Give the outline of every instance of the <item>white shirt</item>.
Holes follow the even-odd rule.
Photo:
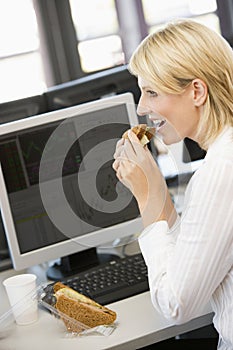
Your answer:
[[[182,215],[170,230],[166,221],[161,221],[148,226],[139,237],[139,244],[147,266],[152,303],[164,316],[178,324],[183,323],[197,316],[197,315],[210,300],[214,313],[214,324],[219,334],[219,342],[218,349],[225,350],[233,350],[233,128],[227,128],[210,147],[203,163],[190,180],[186,190],[184,209]]]

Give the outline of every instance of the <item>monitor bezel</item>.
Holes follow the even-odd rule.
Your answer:
[[[44,247],[25,253],[20,253],[19,245],[12,215],[5,182],[0,163],[0,204],[2,213],[2,217],[5,228],[8,243],[13,266],[17,270],[23,269],[38,264],[55,260],[70,254],[79,252],[94,246],[97,247],[102,245],[107,248],[112,241],[128,236],[139,233],[143,227],[140,216],[132,220],[97,230],[96,231],[61,242]],[[19,120],[0,125],[0,135],[6,135],[18,131],[56,121],[80,115],[89,112],[108,108],[117,104],[125,104],[129,118],[129,122],[131,126],[138,124],[138,119],[135,106],[134,98],[132,93],[127,93],[118,95],[58,110]]]

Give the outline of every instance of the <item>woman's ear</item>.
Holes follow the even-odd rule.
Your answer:
[[[202,106],[205,102],[207,97],[208,91],[207,85],[200,79],[195,79],[192,81],[193,95],[193,100],[196,107],[198,107]]]

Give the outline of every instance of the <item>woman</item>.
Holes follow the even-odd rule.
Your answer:
[[[129,140],[121,139],[117,144],[113,166],[119,179],[131,190],[137,201],[145,228],[139,238],[140,247],[147,265],[152,303],[164,316],[178,324],[186,322],[196,316],[210,300],[214,313],[214,325],[219,335],[218,348],[222,350],[233,349],[233,202],[232,198],[233,182],[233,56],[232,49],[222,37],[207,27],[190,20],[181,20],[170,24],[144,39],[131,58],[128,69],[137,76],[141,94],[137,110],[139,115],[147,115],[158,126],[158,132],[162,137],[165,144],[169,145],[188,137],[199,143],[207,152],[203,165],[196,171],[187,187],[185,198],[185,207],[181,216],[177,214],[163,178],[149,150],[141,145],[132,131],[128,132]]]

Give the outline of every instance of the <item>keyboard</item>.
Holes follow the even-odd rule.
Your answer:
[[[134,255],[125,257],[120,259],[112,260],[111,261],[97,266],[70,278],[62,281],[64,284],[85,295],[103,305],[118,301],[126,298],[149,290],[147,268],[141,253]]]

